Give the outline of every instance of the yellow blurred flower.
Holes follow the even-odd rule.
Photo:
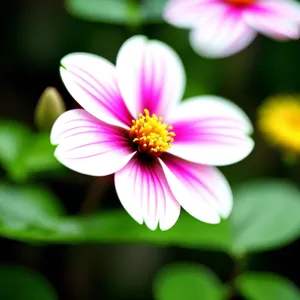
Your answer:
[[[278,95],[266,99],[258,110],[258,117],[257,128],[263,133],[265,138],[270,144],[283,150],[285,154],[290,155],[300,154],[300,95]]]

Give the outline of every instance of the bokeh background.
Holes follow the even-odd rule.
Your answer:
[[[113,7],[114,0],[106,1],[74,0],[67,3],[59,0],[6,1],[1,14],[2,43],[0,61],[1,74],[0,87],[1,110],[0,141],[1,180],[0,185],[0,299],[61,299],[65,300],[94,299],[157,299],[161,300],[176,299],[246,299],[253,300],[276,299],[287,300],[300,299],[300,276],[298,271],[300,247],[298,239],[300,232],[300,194],[297,189],[300,181],[300,170],[298,162],[287,164],[279,150],[268,145],[258,130],[254,132],[256,147],[250,156],[236,165],[221,168],[232,186],[247,204],[228,221],[213,227],[200,224],[185,214],[176,228],[164,233],[149,233],[146,228],[141,229],[127,215],[123,214],[112,183],[112,178],[96,179],[71,172],[58,165],[52,158],[53,149],[48,142],[49,132],[40,133],[34,122],[34,112],[40,96],[48,86],[55,87],[63,97],[67,109],[75,108],[76,104],[63,85],[58,72],[60,59],[70,52],[82,51],[98,54],[113,62],[122,43],[132,35],[139,34],[163,41],[175,49],[182,59],[187,75],[186,97],[207,94],[215,94],[232,100],[248,114],[255,127],[257,110],[264,99],[278,93],[296,94],[300,92],[299,68],[300,64],[300,41],[282,43],[260,36],[245,51],[225,59],[206,59],[194,53],[188,42],[188,31],[175,28],[159,20],[164,1],[153,1],[143,5],[144,22],[135,7],[138,2],[133,1],[129,16],[124,17],[118,9]],[[258,276],[242,283],[234,281],[242,271],[271,272],[289,279],[289,283],[278,281],[277,292],[264,290],[268,284]],[[64,206],[64,216],[79,215],[81,220],[59,218],[59,225],[52,226],[59,206]],[[231,228],[243,241],[237,246],[228,246],[233,238],[227,236]],[[170,278],[158,279],[165,276],[162,270],[171,270]],[[211,284],[213,290],[222,289],[221,296],[208,290]],[[106,214],[102,225],[101,214],[108,211],[116,214]],[[53,209],[52,197],[59,204]],[[89,217],[96,210],[100,216]],[[181,296],[180,287],[186,294],[186,298]],[[236,199],[240,208],[242,200]]]

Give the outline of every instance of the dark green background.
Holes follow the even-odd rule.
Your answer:
[[[61,57],[70,52],[83,51],[97,54],[114,62],[119,48],[126,39],[135,34],[143,34],[153,39],[159,39],[173,47],[182,59],[187,73],[187,86],[185,97],[207,94],[215,94],[232,100],[245,110],[255,125],[257,108],[266,97],[278,93],[300,93],[299,67],[300,63],[300,41],[280,43],[260,35],[250,47],[238,54],[225,59],[208,60],[195,54],[188,43],[188,31],[174,28],[162,22],[157,24],[123,25],[86,21],[72,16],[65,10],[64,3],[58,0],[30,1],[6,2],[1,14],[2,23],[1,32],[2,43],[0,61],[1,75],[0,82],[1,118],[18,119],[35,129],[33,123],[33,111],[40,95],[47,86],[55,86],[62,95],[69,109],[77,106],[65,89],[60,79],[58,69]],[[36,270],[45,275],[53,285],[61,299],[153,299],[151,288],[154,276],[159,269],[168,262],[177,261],[193,261],[205,264],[218,274],[222,281],[230,280],[233,264],[231,258],[222,253],[184,249],[173,247],[168,248],[140,245],[88,245],[74,246],[25,244],[2,238],[0,242],[0,262],[20,264]],[[291,167],[284,164],[278,151],[269,147],[262,139],[258,131],[254,135],[256,146],[252,154],[245,160],[235,165],[221,168],[233,186],[248,179],[268,176],[290,179],[298,185],[300,181],[299,165]],[[290,278],[300,287],[300,278],[296,267],[300,260],[299,256],[300,246],[298,241],[280,250],[255,255],[251,257],[249,269],[273,271]],[[59,178],[46,180],[46,184],[61,198],[69,213],[75,213],[80,209],[85,192],[92,178],[71,173],[67,181]],[[106,193],[101,208],[121,207],[112,186]],[[36,183],[45,182],[44,178],[36,178]],[[6,177],[3,169],[2,178]]]

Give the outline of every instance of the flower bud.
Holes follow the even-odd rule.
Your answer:
[[[52,87],[47,87],[42,94],[37,103],[34,116],[35,124],[40,131],[50,131],[54,122],[62,113],[66,111],[65,103],[56,88]]]

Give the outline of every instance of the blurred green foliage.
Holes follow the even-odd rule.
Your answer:
[[[182,300],[180,299],[191,300],[197,299],[206,300],[214,300],[231,299],[232,296],[237,296],[238,293],[244,296],[246,300],[296,300],[300,299],[300,290],[290,281],[278,275],[271,273],[247,272],[241,274],[227,284],[222,284],[213,272],[203,266],[190,263],[173,263],[163,268],[156,276],[153,286],[154,295],[156,300]]]
[[[72,244],[97,243],[140,243],[158,246],[175,246],[185,248],[221,251],[230,255],[233,263],[232,280],[223,284],[214,273],[203,266],[190,263],[171,264],[159,271],[154,283],[154,294],[157,300],[196,299],[211,300],[228,299],[240,293],[246,300],[300,300],[300,293],[297,287],[286,279],[271,273],[257,273],[246,271],[249,267],[245,262],[252,253],[278,249],[296,240],[300,233],[300,193],[296,185],[289,181],[293,175],[298,182],[299,174],[288,166],[287,172],[290,178],[285,180],[265,179],[246,182],[234,189],[234,208],[231,216],[217,225],[211,225],[200,222],[183,212],[178,222],[171,230],[164,232],[157,230],[153,232],[133,221],[123,209],[97,212],[87,215],[68,215],[60,199],[45,186],[39,186],[43,175],[64,176],[65,170],[53,156],[54,148],[49,141],[49,133],[37,133],[17,121],[1,120],[0,125],[0,163],[9,179],[0,183],[0,236],[31,243]],[[255,110],[266,95],[299,90],[298,70],[299,66],[299,42],[279,43],[260,36],[249,48],[228,59],[208,60],[198,56],[192,51],[188,41],[188,31],[173,28],[168,25],[162,25],[162,13],[166,0],[65,0],[65,8],[75,19],[62,15],[41,14],[39,10],[29,9],[25,15],[18,15],[19,28],[14,36],[22,46],[14,45],[12,52],[18,57],[17,64],[24,59],[31,68],[53,66],[58,69],[59,59],[69,51],[83,51],[94,52],[114,62],[119,46],[132,34],[144,34],[152,38],[161,40],[173,47],[182,59],[187,73],[187,87],[185,98],[201,94],[217,94],[227,97],[243,107],[255,123]],[[58,298],[47,281],[37,274],[22,268],[11,266],[0,266],[0,299],[54,300]],[[249,159],[224,171],[237,183],[252,177],[264,176],[273,172],[278,175],[278,162],[256,135],[257,147]],[[39,129],[53,111],[55,115],[47,126],[46,131],[63,109],[57,114],[53,110],[53,104],[47,100],[46,105],[39,108],[35,120]],[[148,28],[150,23],[157,23]]]
[[[233,252],[238,253],[257,251],[264,251],[280,247],[293,241],[299,236],[300,222],[299,214],[300,210],[300,193],[298,188],[290,182],[283,180],[267,179],[263,179],[244,183],[236,189],[234,194],[235,198],[234,207],[231,217],[234,241],[233,242]]]
[[[57,221],[58,216],[62,215],[63,209],[55,197],[45,188],[40,187],[36,185],[28,186],[15,186],[2,183],[0,186],[0,208],[1,214],[0,221],[1,219],[0,227],[1,229],[13,232],[26,232],[31,231],[33,235],[36,230],[44,230],[44,234],[47,235],[48,230],[53,230]]]
[[[226,294],[226,288],[221,283],[215,274],[204,266],[188,263],[173,263],[175,264],[168,265],[160,271],[155,280],[153,288],[155,297],[156,300],[183,300],[181,299],[190,300],[198,299],[205,300],[222,300]]]
[[[0,208],[2,212],[0,216],[1,223],[0,232],[5,236],[19,240],[45,242],[72,243],[88,242],[119,243],[143,243],[161,245],[173,245],[190,248],[217,250],[226,252],[234,257],[241,257],[248,253],[268,250],[280,247],[296,239],[300,232],[300,221],[299,217],[300,205],[300,194],[297,188],[290,183],[280,180],[269,180],[265,179],[246,183],[235,190],[235,203],[232,215],[226,220],[217,225],[205,224],[182,212],[179,220],[172,229],[165,232],[159,230],[151,231],[145,226],[141,226],[132,220],[124,210],[114,210],[82,216],[65,216],[59,204],[59,200],[47,190],[36,186],[24,186],[0,185]],[[37,164],[43,167],[43,163]]]
[[[57,300],[58,298],[55,292],[52,287],[46,279],[40,275],[34,272],[29,269],[22,267],[10,265],[0,265],[0,299],[11,300],[28,300],[26,299],[35,300]]]
[[[162,12],[167,0],[145,0],[141,1],[131,0],[113,0],[115,1],[107,0],[66,0],[66,8],[69,13],[85,20],[97,22],[104,22],[129,25],[136,25],[142,23],[162,22]]]
[[[18,122],[1,120],[0,123],[0,164],[6,169],[9,178],[17,182],[26,182],[29,178],[42,172],[56,172],[64,170],[62,166],[53,155],[55,147],[50,144],[49,137],[49,133],[35,133],[25,126]]]
[[[272,273],[266,273],[251,272],[240,275],[236,280],[238,288],[243,296],[248,300],[270,300],[268,299],[277,300],[296,300],[300,299],[300,291],[293,283],[286,279],[282,277]]]

